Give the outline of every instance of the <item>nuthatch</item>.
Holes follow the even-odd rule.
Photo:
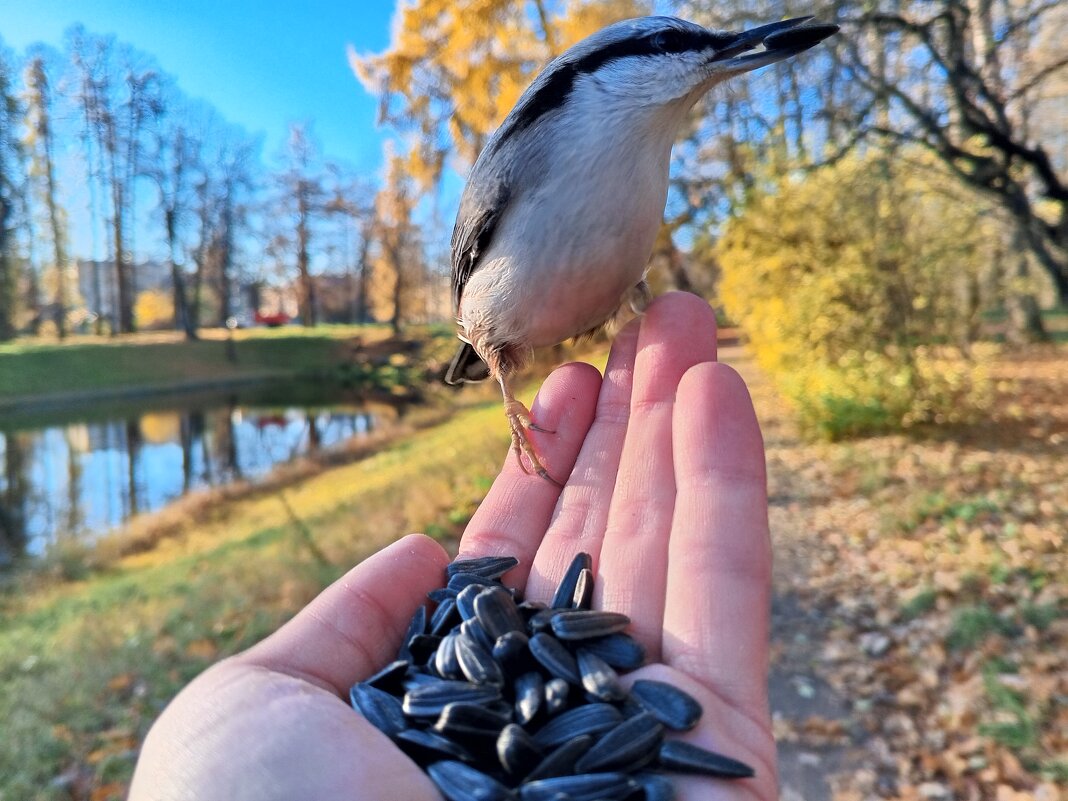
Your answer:
[[[551,346],[602,327],[626,301],[640,311],[650,299],[645,273],[666,203],[671,147],[690,108],[713,86],[733,76],[797,55],[839,30],[835,24],[808,24],[811,17],[794,18],[739,33],[717,32],[673,17],[651,16],[616,23],[579,42],[549,64],[526,91],[478,156],[464,191],[452,237],[452,293],[462,344],[445,378],[450,385],[492,377],[500,383],[516,456],[526,455],[537,474],[549,478],[527,436],[526,428],[536,429],[525,406],[515,398],[509,381],[537,347]]]

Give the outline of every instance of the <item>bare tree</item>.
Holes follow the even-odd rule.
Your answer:
[[[182,263],[181,231],[194,203],[193,176],[200,144],[189,132],[186,112],[176,91],[170,86],[168,101],[159,105],[153,123],[153,151],[145,166],[145,173],[152,181],[157,191],[167,247],[167,256],[171,275],[175,328],[184,331],[187,340],[197,339],[195,321],[189,307],[184,268]]]
[[[305,326],[314,326],[317,321],[317,308],[314,279],[311,273],[310,247],[319,217],[324,214],[328,198],[324,185],[325,176],[319,147],[307,124],[292,124],[283,157],[284,168],[277,178],[280,194],[278,201],[291,223],[294,237],[293,243],[298,280],[298,292],[300,316]]]
[[[69,306],[68,287],[69,278],[65,243],[66,237],[61,210],[57,201],[56,173],[53,155],[54,149],[54,135],[52,123],[53,100],[51,87],[43,56],[39,54],[32,58],[26,68],[24,79],[26,87],[27,109],[27,123],[31,134],[29,142],[34,162],[33,173],[40,177],[53,250],[55,281],[54,319],[59,338],[64,339],[68,333],[67,316]]]
[[[21,164],[16,126],[20,118],[19,104],[11,86],[11,57],[0,43],[0,340],[10,339],[16,335],[16,318],[19,277],[19,265],[15,249],[14,217],[18,199],[22,191]]]
[[[111,254],[115,265],[118,300],[117,333],[132,332],[136,327],[133,310],[136,293],[136,277],[133,271],[130,245],[131,217],[135,204],[136,180],[139,174],[147,121],[154,116],[160,101],[160,75],[147,59],[130,48],[116,43],[113,37],[93,36],[77,25],[68,35],[72,63],[80,79],[77,100],[83,111],[88,141],[94,142],[100,168],[97,178],[110,196]]]
[[[962,182],[994,200],[1018,228],[1018,240],[1052,280],[1061,303],[1068,304],[1068,180],[1063,162],[1058,168],[1044,138],[1051,132],[1033,124],[1029,112],[1044,96],[1048,85],[1068,70],[1068,56],[1063,47],[1063,35],[1043,44],[1043,31],[1055,25],[1068,34],[1068,5],[1062,0],[1023,0],[1013,3],[990,0],[936,0],[929,2],[887,0],[850,7],[849,29],[837,45],[855,80],[872,98],[885,102],[891,112],[881,118],[870,113],[856,116],[856,127],[900,141],[919,143],[937,155]],[[879,68],[884,61],[891,61],[891,69]]]

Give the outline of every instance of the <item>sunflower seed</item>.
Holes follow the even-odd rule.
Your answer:
[[[595,703],[576,707],[563,713],[552,719],[534,734],[534,741],[541,747],[554,747],[578,735],[587,734],[600,734],[616,727],[624,720],[620,712],[608,703]]]
[[[398,655],[398,659],[405,659],[416,662],[410,650],[410,643],[413,638],[426,632],[427,616],[426,606],[420,605],[417,609],[410,621],[408,628],[402,642],[402,646]]]
[[[449,578],[458,573],[468,573],[491,579],[497,579],[519,564],[519,560],[511,556],[487,556],[467,559],[458,559],[449,564],[446,569],[446,574]]]
[[[582,641],[583,648],[598,656],[613,667],[622,670],[633,670],[644,664],[645,654],[643,646],[635,639],[624,633],[617,633],[602,637]]]
[[[527,622],[527,629],[532,633],[547,632],[551,630],[551,623],[552,617],[560,610],[548,609],[543,609],[532,615]]]
[[[447,738],[433,732],[419,729],[407,729],[398,733],[394,738],[400,748],[407,754],[418,761],[429,763],[452,757],[469,762],[475,759],[468,750],[459,744]]]
[[[630,619],[624,614],[591,610],[568,610],[556,612],[551,619],[552,632],[561,640],[581,640],[605,636],[622,631],[630,623]]]
[[[514,777],[523,777],[540,762],[543,756],[542,750],[522,727],[514,723],[508,725],[501,731],[496,744],[498,758],[503,769]]]
[[[403,683],[411,663],[406,660],[396,660],[361,682],[394,695],[403,694]]]
[[[472,584],[460,591],[456,596],[457,606],[461,619],[465,621],[473,619],[475,616],[474,599],[486,588],[480,585]]]
[[[672,801],[676,798],[674,787],[667,778],[658,774],[648,773],[639,773],[633,777],[642,790],[642,801]]]
[[[589,734],[582,734],[571,738],[562,743],[552,751],[527,775],[526,780],[531,781],[571,774],[577,761],[594,744],[594,736]]]
[[[583,569],[592,571],[592,560],[589,554],[579,553],[573,559],[565,573],[549,605],[553,608],[560,609],[566,609],[571,608],[579,575]]]
[[[518,723],[525,726],[534,720],[542,706],[544,695],[544,683],[540,674],[535,671],[520,675],[514,682],[515,699],[515,718]]]
[[[474,604],[477,617],[482,626],[491,637],[495,639],[511,631],[524,631],[524,622],[510,594],[502,587],[492,587],[484,590],[475,598]]]
[[[457,761],[445,760],[432,765],[426,770],[444,797],[450,801],[513,801],[516,797],[509,789],[488,775]]]
[[[367,684],[359,683],[350,687],[350,697],[351,705],[363,715],[370,723],[388,736],[392,736],[407,728],[407,724],[401,703],[398,699],[388,693]]]
[[[551,716],[560,712],[567,706],[570,685],[564,679],[556,678],[545,683],[544,690],[545,709],[547,714]]]
[[[591,608],[594,584],[592,570],[583,568],[578,575],[574,592],[571,603],[572,608],[580,610],[587,610]]]
[[[581,684],[581,678],[575,658],[558,640],[546,633],[542,632],[534,635],[529,641],[529,649],[534,657],[553,677],[562,679],[575,684]]]
[[[439,676],[445,679],[463,679],[464,675],[458,659],[457,647],[460,636],[458,632],[452,631],[443,638],[434,655],[433,665]]]
[[[433,656],[440,643],[442,638],[436,635],[424,634],[417,634],[410,639],[407,644],[407,652],[413,664],[420,665],[426,664]]]
[[[437,588],[427,593],[427,598],[434,603],[438,604],[450,598],[456,598],[458,594],[455,590],[451,590],[447,588]]]
[[[492,651],[494,644],[494,640],[488,634],[479,622],[477,618],[473,618],[460,624],[460,633],[471,638],[477,642],[488,651]]]
[[[447,588],[458,593],[468,586],[477,585],[482,587],[499,586],[495,580],[486,578],[475,574],[461,572],[453,575],[448,581]]]
[[[472,636],[461,634],[455,639],[455,653],[460,669],[467,680],[475,684],[490,684],[503,685],[504,677],[500,667],[489,652]]]
[[[609,798],[623,798],[636,788],[636,784],[625,774],[616,772],[573,775],[544,779],[525,783],[520,789],[519,794],[522,801],[552,801],[558,793],[562,793],[570,801],[596,801]]]
[[[676,731],[688,731],[696,725],[702,714],[702,708],[694,698],[680,689],[667,683],[653,680],[637,680],[630,689],[631,697],[669,729]]]
[[[510,631],[498,638],[494,644],[492,653],[493,657],[507,675],[517,676],[521,675],[534,667],[534,663],[529,650],[529,638],[521,631]]]
[[[529,620],[533,615],[548,608],[546,604],[540,601],[524,600],[517,604],[517,608],[525,620]]]
[[[504,712],[479,704],[461,703],[450,703],[444,707],[431,729],[442,736],[455,738],[470,737],[491,737],[496,739],[501,731],[510,722],[509,709]]]
[[[663,742],[659,750],[658,763],[660,767],[680,772],[702,774],[722,778],[747,778],[755,775],[753,768],[738,760],[680,741],[672,740]]]
[[[610,701],[621,700],[626,697],[626,693],[619,681],[618,675],[603,659],[584,649],[579,649],[577,655],[577,662],[581,677],[583,687],[596,698],[603,701]]]
[[[430,621],[430,632],[435,635],[442,636],[450,630],[460,621],[455,598],[450,598],[441,603],[434,612]]]
[[[438,681],[433,683],[412,688],[404,695],[403,708],[406,714],[416,717],[429,717],[439,715],[446,705],[453,703],[467,703],[474,704],[495,702],[500,699],[500,688],[494,685],[477,685],[462,681]]]
[[[574,768],[579,772],[590,772],[617,769],[634,770],[645,766],[657,758],[658,748],[663,739],[664,727],[650,714],[645,713],[624,721],[603,735],[597,742],[578,762]]]

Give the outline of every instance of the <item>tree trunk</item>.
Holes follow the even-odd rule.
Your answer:
[[[1005,335],[1008,342],[1018,345],[1027,343],[1049,341],[1050,337],[1045,329],[1039,306],[1032,292],[1012,289],[1007,300],[1009,325]],[[1013,241],[1012,257],[1016,261],[1011,271],[1013,280],[1009,284],[1021,283],[1026,284],[1030,275],[1029,252],[1026,241],[1026,234],[1017,226]]]
[[[300,288],[300,313],[304,327],[313,327],[316,323],[316,302],[314,284],[309,268],[309,255],[308,250],[310,234],[308,228],[308,219],[309,211],[306,191],[301,187],[298,191],[297,260]]]

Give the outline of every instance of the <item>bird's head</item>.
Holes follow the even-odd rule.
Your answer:
[[[687,100],[691,103],[717,83],[734,76],[790,57],[814,46],[838,30],[835,24],[811,24],[811,17],[802,17],[769,24],[738,33],[709,30],[697,24],[673,17],[652,16],[621,21],[600,31],[576,45],[551,66],[594,79],[603,91],[643,103],[661,105]]]
[[[501,137],[510,136],[540,122],[545,115],[578,104],[584,94],[605,114],[604,99],[615,99],[621,111],[632,112],[640,108],[653,109],[668,107],[685,110],[714,85],[731,77],[790,57],[814,46],[838,30],[838,25],[810,23],[810,16],[768,24],[739,33],[714,31],[676,17],[652,16],[621,21],[605,28],[576,44],[548,65],[532,84],[502,126]]]

